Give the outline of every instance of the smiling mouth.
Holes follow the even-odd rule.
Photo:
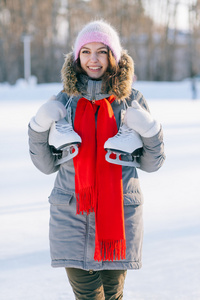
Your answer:
[[[88,67],[88,69],[92,71],[96,71],[101,69],[101,67]]]

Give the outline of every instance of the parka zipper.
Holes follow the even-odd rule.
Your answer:
[[[93,81],[92,95],[92,99],[90,100],[96,100],[95,94],[96,88],[96,81]]]

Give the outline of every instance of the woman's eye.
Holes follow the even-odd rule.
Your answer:
[[[83,55],[84,54],[88,54],[90,52],[87,50],[82,50]]]
[[[101,52],[100,50],[100,54],[107,54],[107,51],[106,50],[102,50]]]

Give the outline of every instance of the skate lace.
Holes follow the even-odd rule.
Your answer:
[[[125,136],[130,136],[131,132],[132,134],[132,129],[124,125],[122,125],[119,129],[119,130],[115,137],[117,138],[121,137],[122,134],[125,139]]]
[[[65,133],[74,131],[73,130],[72,125],[68,123],[64,124],[56,123],[56,129],[61,133]]]

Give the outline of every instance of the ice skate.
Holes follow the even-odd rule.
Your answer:
[[[143,144],[141,139],[138,133],[135,131],[131,129],[124,124],[120,127],[120,128],[118,132],[114,137],[110,138],[105,142],[104,147],[107,152],[106,157],[105,157],[107,161],[111,163],[125,166],[138,167],[140,166],[136,159],[138,157],[141,155]],[[127,156],[131,156],[132,160],[122,160]]]
[[[65,118],[53,123],[50,130],[49,137],[49,145],[52,147],[53,151],[53,155],[54,153],[57,157],[56,164],[57,165],[61,164],[75,157],[78,153],[78,146],[81,142],[81,138],[73,129],[72,124],[67,122]]]

